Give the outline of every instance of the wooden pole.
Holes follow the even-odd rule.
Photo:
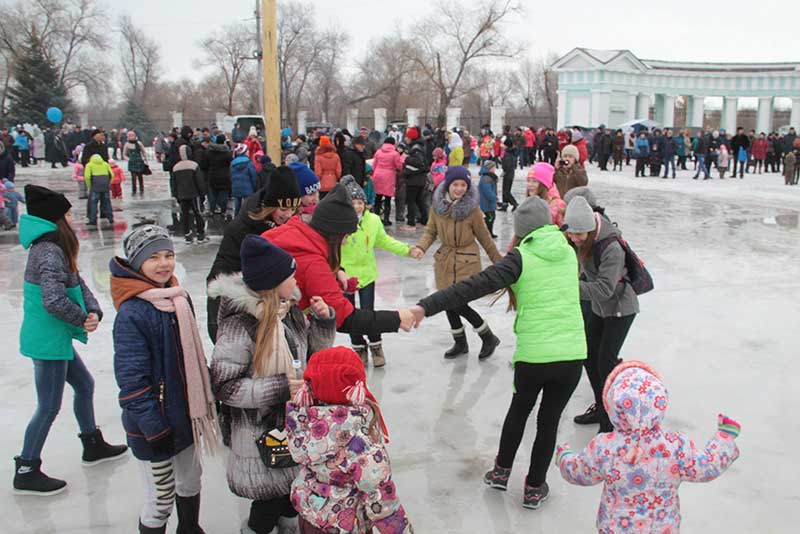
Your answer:
[[[267,149],[267,153],[276,165],[280,165],[281,157],[281,144],[280,133],[281,129],[280,100],[277,42],[277,11],[276,0],[262,0],[262,40],[263,90],[264,98],[263,105],[265,120]]]

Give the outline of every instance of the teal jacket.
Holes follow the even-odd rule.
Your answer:
[[[374,250],[376,246],[398,256],[408,256],[410,246],[387,235],[380,217],[366,210],[359,223],[357,230],[346,238],[342,245],[341,252],[341,266],[349,276],[356,277],[359,282],[359,289],[375,282],[377,278],[377,267]]]
[[[89,313],[94,312],[102,319],[102,312],[96,300],[79,275],[69,271],[64,253],[60,246],[54,242],[53,235],[57,227],[53,222],[23,213],[20,219],[19,234],[23,248],[30,249],[25,272],[23,318],[20,334],[20,351],[24,356],[45,360],[70,360],[74,358],[72,341],[77,340],[85,344],[88,338],[83,325]]]

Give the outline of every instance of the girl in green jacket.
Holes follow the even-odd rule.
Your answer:
[[[374,310],[375,282],[377,278],[377,267],[374,250],[376,246],[398,256],[405,257],[411,255],[418,259],[418,250],[414,247],[413,254],[410,246],[387,235],[380,217],[366,209],[366,194],[351,175],[342,178],[341,183],[347,190],[359,219],[359,224],[356,232],[348,236],[341,245],[341,267],[349,276],[358,279],[358,291],[360,307],[364,310]],[[380,333],[369,334],[369,349],[372,353],[374,367],[384,367],[385,361]],[[359,354],[366,368],[368,362],[368,348],[363,336],[351,334],[352,349]],[[355,306],[355,293],[345,295]]]
[[[522,439],[527,420],[541,392],[542,398],[537,417],[537,431],[524,488],[523,507],[537,509],[549,496],[546,474],[555,449],[557,429],[561,415],[580,379],[583,361],[587,353],[579,296],[578,264],[574,252],[559,229],[552,224],[548,203],[537,197],[528,197],[515,212],[515,248],[497,263],[472,277],[422,299],[412,310],[418,325],[422,319],[448,309],[455,308],[499,290],[508,289],[511,301],[510,308],[516,309],[514,328],[517,340],[514,358],[514,393],[502,430],[498,452],[493,469],[485,474],[484,482],[493,488],[506,490],[515,455]]]

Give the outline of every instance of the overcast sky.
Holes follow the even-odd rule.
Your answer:
[[[797,46],[797,30],[800,19],[800,2],[789,0],[726,0],[713,2],[677,0],[650,2],[639,0],[622,0],[607,2],[596,0],[573,0],[569,2],[521,0],[526,12],[508,25],[510,39],[528,43],[530,56],[539,57],[549,52],[566,53],[574,47],[628,49],[641,58],[693,61],[800,61],[800,50]],[[169,79],[200,78],[200,73],[192,67],[192,60],[199,56],[197,41],[220,26],[237,21],[253,20],[255,0],[136,0],[132,2],[109,2],[109,11],[113,22],[119,14],[130,14],[134,22],[162,44],[164,76]],[[410,26],[412,21],[436,16],[435,2],[427,0],[306,0],[314,6],[320,25],[336,24],[346,29],[351,37],[348,60],[362,56],[372,40]],[[469,0],[464,4],[473,5],[480,3]]]

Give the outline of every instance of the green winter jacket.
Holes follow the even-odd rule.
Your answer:
[[[70,360],[74,357],[72,344],[73,338],[85,344],[89,340],[82,324],[87,314],[87,304],[83,294],[86,289],[77,274],[68,272],[63,253],[58,245],[46,240],[33,244],[37,239],[57,229],[55,224],[47,220],[25,214],[20,219],[20,240],[24,248],[30,248],[26,269],[23,293],[24,299],[23,309],[24,313],[20,334],[20,353],[30,358],[46,360]],[[99,307],[89,292],[89,306],[99,313]]]
[[[540,363],[581,360],[586,359],[587,349],[579,293],[578,262],[574,251],[556,226],[548,225],[528,234],[518,247],[522,260],[522,272],[518,280],[511,286],[516,296],[517,312],[514,326],[517,342],[513,362]]]
[[[375,282],[377,278],[377,266],[374,251],[376,246],[396,255],[401,256],[408,256],[411,247],[407,244],[396,240],[386,234],[382,221],[378,216],[366,210],[355,233],[348,236],[341,246],[341,266],[349,276],[356,277],[359,282],[359,289]]]

